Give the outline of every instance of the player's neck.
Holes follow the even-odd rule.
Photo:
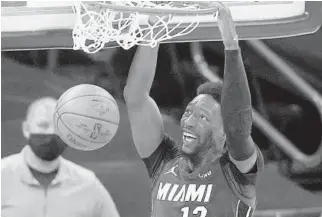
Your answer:
[[[187,171],[191,173],[192,172],[201,167],[209,162],[213,162],[220,157],[218,153],[217,155],[212,148],[205,150],[193,155],[187,155],[183,154],[182,156],[187,162]]]

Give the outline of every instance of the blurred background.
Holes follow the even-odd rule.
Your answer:
[[[110,144],[96,151],[86,152],[68,149],[63,156],[94,171],[114,198],[122,217],[149,217],[150,199],[150,181],[144,165],[134,148],[127,115],[122,94],[130,65],[136,49],[124,50],[120,48],[111,48],[89,56],[82,51],[62,50],[19,51],[2,52],[1,89],[1,158],[19,152],[26,143],[21,132],[21,124],[28,105],[37,98],[43,96],[59,97],[65,90],[77,84],[88,83],[100,86],[109,91],[117,100],[121,116],[121,122],[116,136]],[[259,53],[251,42],[241,41],[240,43],[251,90],[253,107],[272,127],[283,135],[303,154],[312,155],[316,153],[321,157],[321,152],[317,152],[321,144],[322,126],[320,112],[322,112],[322,102],[316,99],[316,105],[309,99],[314,96],[305,93],[306,87],[303,82],[322,95],[322,29],[316,33],[304,36],[261,41],[284,62],[278,63],[269,52]],[[253,138],[264,154],[266,162],[265,172],[260,178],[258,186],[258,208],[257,216],[322,216],[322,163],[309,166],[294,162],[292,155],[254,123],[252,134]],[[180,142],[181,137],[179,121],[186,104],[194,97],[197,86],[207,80],[206,75],[209,71],[218,78],[222,77],[224,65],[224,57],[222,41],[194,44],[190,43],[172,44],[162,44],[159,53],[156,75],[151,94],[162,111],[166,131]],[[197,54],[203,57],[201,61],[196,58]],[[282,68],[285,62],[290,68]],[[289,79],[298,77],[301,81]]]

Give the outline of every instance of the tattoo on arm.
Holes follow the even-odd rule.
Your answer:
[[[224,122],[224,128],[225,132],[227,135],[227,137],[232,139],[236,141],[242,141],[248,138],[251,133],[252,123],[252,111],[250,107],[246,107],[237,111],[234,111],[229,114],[227,114],[223,122]]]

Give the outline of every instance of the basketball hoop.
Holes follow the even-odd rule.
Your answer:
[[[217,11],[216,5],[212,2],[192,2],[162,1],[104,1],[74,2],[74,11],[76,15],[76,22],[73,31],[74,50],[81,49],[88,53],[95,53],[107,46],[109,42],[116,42],[118,45],[127,50],[136,45],[142,45],[154,47],[160,42],[176,37],[186,35],[192,32],[198,26],[200,21],[199,16],[210,15],[215,15]],[[194,15],[194,20],[181,19],[184,17]]]

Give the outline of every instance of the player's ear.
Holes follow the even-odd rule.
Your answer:
[[[29,125],[27,121],[23,121],[22,126],[22,130],[23,136],[27,139],[29,139],[30,134],[29,129]]]

